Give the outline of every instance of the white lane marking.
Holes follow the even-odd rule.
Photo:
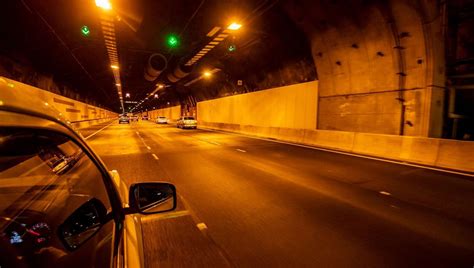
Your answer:
[[[393,160],[384,159],[375,157],[367,156],[351,153],[318,147],[314,147],[307,145],[275,140],[264,138],[257,137],[244,135],[239,133],[229,132],[218,130],[211,129],[207,128],[200,128],[204,130],[226,134],[230,134],[243,137],[248,138],[283,144],[300,147],[316,150],[346,155],[367,159],[374,160],[396,164],[401,165],[414,167],[424,169],[432,170],[441,172],[470,177],[474,177],[474,174],[467,173],[460,171],[456,171],[443,169],[434,167],[426,166],[404,162]]]
[[[236,149],[237,151],[245,153],[247,151],[240,149]]]
[[[159,159],[156,154],[152,154],[152,155],[156,160],[160,160]]]
[[[380,194],[388,196],[391,196],[391,193],[384,191],[379,191]]]
[[[90,135],[86,137],[85,136],[85,140],[86,140],[92,137],[101,131],[109,126],[115,122],[113,120],[111,123],[98,130]]]
[[[196,225],[200,231],[203,231],[207,229],[207,225],[205,223],[201,222],[202,223],[199,223]]]
[[[147,145],[145,141],[138,131],[136,131],[136,133],[139,137],[144,145],[148,150],[151,150],[151,147]]]
[[[181,210],[179,211],[175,211],[162,214],[160,214],[148,215],[147,217],[143,217],[142,216],[141,221],[160,220],[165,219],[176,218],[191,215],[191,213],[187,210]]]

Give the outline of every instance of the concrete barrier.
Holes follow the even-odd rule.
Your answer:
[[[439,140],[438,152],[435,165],[440,167],[451,168],[469,171],[474,172],[474,142],[470,141],[443,140]]]
[[[364,133],[355,133],[353,147],[351,152],[362,154],[376,156],[385,158],[396,159],[401,155],[402,144],[403,136],[389,135],[376,134]]]
[[[428,165],[434,166],[436,165],[437,157],[439,151],[439,147],[440,139],[427,138],[421,137],[412,137],[404,136],[402,142],[401,153],[399,157],[401,161],[402,160],[410,162]]]
[[[0,100],[4,97],[16,105],[24,106],[31,110],[42,113],[52,114],[70,122],[75,128],[82,128],[90,126],[94,124],[100,123],[117,118],[118,114],[111,111],[75,100],[44,90],[19,82],[6,78],[0,76]]]
[[[74,128],[78,129],[82,129],[90,127],[95,125],[100,124],[107,122],[111,122],[114,120],[116,120],[116,118],[98,118],[100,119],[96,119],[81,121],[71,122],[71,124]]]
[[[354,140],[355,132],[334,131],[322,130],[315,131],[317,130],[306,130],[303,142],[305,144],[327,148],[345,151],[352,151]]]
[[[264,127],[257,126],[210,122],[199,121],[198,127],[206,129],[228,131],[263,138],[269,138],[282,141],[341,151],[399,161],[469,172],[474,172],[474,142],[418,137],[365,133],[338,131],[316,130]]]

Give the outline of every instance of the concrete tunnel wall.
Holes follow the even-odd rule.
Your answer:
[[[151,119],[155,119],[159,116],[163,116],[167,117],[170,122],[171,123],[176,121],[180,118],[181,114],[181,105],[176,105],[178,106],[175,106],[148,111],[148,115]]]
[[[324,130],[317,130],[318,81],[310,82],[221,98],[197,103],[197,111],[198,127],[235,132],[260,137],[269,138],[312,146],[401,161],[465,171],[474,172],[474,142],[466,141],[449,140],[433,138],[357,132]]]
[[[1,79],[11,82],[11,89],[21,92],[21,96],[28,96],[28,98],[37,100],[44,104],[47,103],[50,107],[55,109],[63,115],[67,120],[71,122],[73,126],[80,129],[117,118],[118,114],[102,108],[94,106],[75,100],[35,87],[9,79],[0,78]]]
[[[319,98],[318,129],[418,136],[441,137],[445,86],[444,33],[442,24],[445,13],[441,1],[421,0],[364,1],[360,0],[334,1],[312,0],[299,1],[285,1],[286,8],[293,19],[305,32],[311,44],[312,53],[319,79]]]
[[[197,114],[199,122],[219,122],[243,126],[251,126],[285,128],[300,129],[316,129],[317,97],[318,81],[309,82],[250,93],[221,98],[221,99],[198,102],[197,107]]]

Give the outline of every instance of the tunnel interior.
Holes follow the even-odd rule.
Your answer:
[[[395,1],[367,0],[229,1],[154,1],[150,0],[132,1],[117,0],[113,2],[116,7],[116,31],[122,91],[129,94],[124,100],[126,110],[143,111],[181,104],[189,113],[201,101],[317,80],[319,84],[317,101],[318,105],[316,129],[414,136],[473,139],[474,94],[472,89],[473,55],[473,1],[461,0],[452,1],[406,0]],[[94,2],[75,0],[66,2],[30,0],[26,1],[9,1],[5,3],[1,29],[3,40],[0,46],[0,75],[66,96],[116,111],[121,109],[102,36],[100,16],[94,10]],[[220,35],[232,18],[239,18],[244,26],[241,31],[231,32],[218,44],[186,70],[185,65],[215,38],[208,35],[218,26]],[[166,65],[155,63],[164,70],[147,80],[144,76],[150,57],[156,54],[164,55]],[[212,79],[203,79],[203,73],[215,69]],[[170,46],[169,38],[176,38],[178,46]],[[90,32],[86,35],[80,32],[85,25]],[[157,97],[149,97],[152,91]]]

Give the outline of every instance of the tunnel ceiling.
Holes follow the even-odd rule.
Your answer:
[[[239,92],[244,92],[315,79],[316,73],[307,39],[287,15],[279,1],[271,0],[235,1],[207,0],[167,0],[163,1],[147,0],[134,1],[119,0],[111,1],[118,18],[115,23],[123,93],[131,93],[124,101],[139,101],[156,88],[155,84],[163,83],[168,86],[159,92],[160,98],[146,102],[143,107],[149,108],[189,101],[193,102]],[[23,0],[4,2],[1,27],[2,37],[0,54],[41,74],[53,77],[54,81],[66,85],[76,91],[79,95],[117,111],[120,105],[100,25],[100,12],[93,0]],[[231,35],[195,64],[191,74],[175,83],[171,83],[165,78],[178,64],[191,58],[212,39],[205,35],[216,26],[225,27],[234,19],[242,23],[244,27]],[[144,79],[144,69],[148,59],[153,53],[163,54],[168,60],[167,68],[153,83]],[[180,47],[170,48],[166,45],[166,36],[175,33],[180,39]],[[220,69],[212,78],[189,83],[202,75],[203,70]],[[81,34],[81,28],[84,24],[90,28],[90,35],[86,37]],[[228,51],[229,45],[235,45],[236,51]]]

